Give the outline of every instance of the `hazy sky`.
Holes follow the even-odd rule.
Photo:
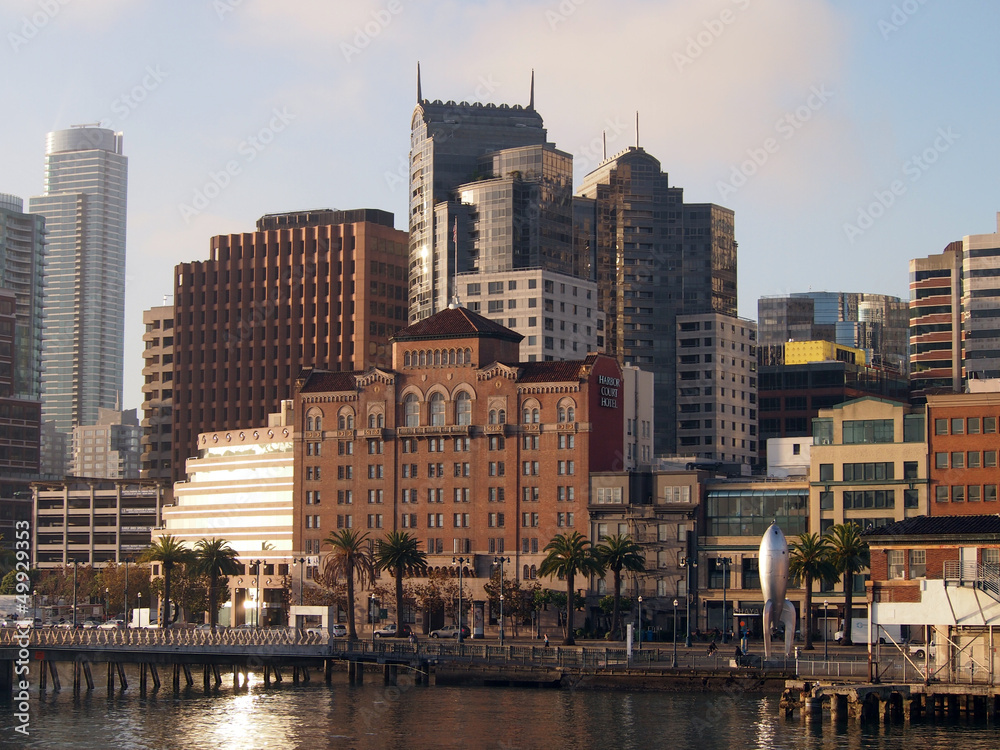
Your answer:
[[[92,121],[122,131],[129,165],[125,406],[141,404],[141,313],[171,293],[174,264],[207,258],[211,235],[251,230],[264,213],[311,208],[379,208],[395,212],[397,228],[406,229],[406,165],[418,59],[426,99],[527,104],[530,70],[535,69],[535,101],[553,143],[575,156],[576,183],[599,162],[601,133],[606,130],[609,155],[635,143],[635,111],[640,111],[640,145],[657,158],[689,202],[715,202],[736,210],[741,315],[755,319],[758,296],[810,290],[870,291],[908,296],[907,259],[939,252],[951,240],[997,230],[999,141],[997,136],[1000,4],[986,0],[704,0],[439,1],[415,0],[2,0],[0,54],[6,115],[0,145],[0,190],[27,198],[42,191],[45,132]]]

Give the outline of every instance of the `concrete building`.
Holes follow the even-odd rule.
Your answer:
[[[692,452],[701,458],[747,464],[756,464],[758,457],[756,323],[722,314],[705,312],[700,314],[676,315],[677,384],[676,409],[678,445],[681,452]]]
[[[806,292],[787,295],[762,297],[758,302],[758,319],[761,366],[777,366],[786,363],[784,348],[787,342],[822,340],[866,350],[868,363],[906,375],[908,370],[909,315],[906,301],[885,294],[834,292]]]
[[[44,216],[47,241],[45,266],[44,329],[42,352],[42,386],[43,420],[55,422],[56,429],[67,434],[76,425],[95,424],[99,408],[113,408],[122,395],[123,382],[127,167],[122,134],[94,126],[81,126],[49,133],[46,142],[44,194],[30,199],[30,212]]]
[[[172,304],[146,309],[143,314],[144,331],[143,336],[144,347],[143,356],[142,415],[141,462],[140,475],[144,478],[169,480],[172,476],[173,379],[174,369],[174,309]]]
[[[736,273],[737,261],[733,211],[714,204],[684,204],[682,188],[672,187],[658,160],[636,145],[610,158],[585,177],[577,193],[579,202],[573,213],[581,237],[592,237],[594,265],[598,287],[598,306],[606,315],[605,352],[653,373],[658,416],[654,443],[656,454],[682,452],[677,432],[679,383],[677,379],[677,315],[713,313],[735,316],[737,307]]]
[[[23,200],[13,195],[0,194],[0,289],[7,289],[15,295],[15,315],[12,356],[12,394],[18,398],[36,401],[40,399],[41,381],[43,282],[45,239],[45,217],[23,213]]]
[[[813,446],[811,451],[809,531],[824,533],[833,525],[851,522],[863,528],[884,526],[906,518],[928,513],[928,476],[924,409],[871,397],[865,397],[822,410],[813,422]]]
[[[334,372],[306,370],[297,383],[296,410],[302,417],[303,435],[295,444],[295,503],[298,510],[293,548],[307,555],[322,554],[322,539],[340,529],[355,528],[377,539],[393,529],[416,535],[433,569],[452,569],[456,554],[466,559],[466,584],[480,601],[495,555],[509,555],[512,578],[529,581],[536,580],[545,545],[558,533],[590,530],[587,512],[591,471],[622,471],[625,448],[621,368],[613,358],[594,353],[573,362],[526,362],[518,360],[521,335],[466,309],[454,307],[417,322],[393,336],[393,368]]]
[[[997,511],[998,421],[1000,417],[1000,393],[927,394],[928,445],[930,480],[930,515],[938,516],[979,515]]]
[[[767,451],[767,476],[779,478],[808,477],[811,464],[811,456],[812,436],[799,438],[772,438],[768,440]]]
[[[78,425],[73,428],[71,474],[80,477],[123,479],[139,479],[139,474],[141,430],[135,409],[123,411],[112,409],[99,409],[97,422],[93,425]]]
[[[170,488],[162,483],[144,480],[73,479],[63,482],[43,482],[34,484],[34,516],[33,531],[35,535],[34,564],[41,568],[58,568],[74,562],[96,566],[111,562],[135,561],[151,543],[153,529],[162,526],[161,510],[169,502]]]
[[[965,378],[1000,378],[1000,328],[997,323],[1000,313],[1000,291],[996,279],[1000,271],[1000,211],[997,215],[998,231],[990,234],[968,235],[963,238],[962,281],[962,316]]]
[[[388,338],[406,319],[406,233],[395,230],[391,213],[362,208],[354,211],[313,211],[262,217],[256,232],[213,237],[210,260],[181,264],[176,268],[174,296],[172,472],[176,481],[182,477],[185,459],[197,453],[197,435],[203,431],[245,429],[264,424],[284,399],[291,398],[295,378],[303,367],[358,368],[389,365]]]
[[[622,366],[623,384],[623,417],[625,421],[625,470],[650,470],[654,459],[653,446],[653,436],[655,432],[655,411],[653,374],[629,364]]]
[[[266,423],[252,428],[201,433],[198,437],[199,454],[186,461],[187,481],[174,484],[174,503],[163,509],[163,527],[156,536],[169,535],[193,549],[200,539],[224,538],[238,554],[243,568],[241,575],[230,577],[230,601],[224,606],[219,622],[230,625],[257,624],[266,625],[285,624],[287,620],[284,595],[299,580],[290,576],[295,555],[293,543],[293,457],[294,425],[292,401],[281,403],[281,411],[271,415]],[[315,558],[309,569],[309,578],[319,561]]]
[[[963,251],[961,242],[951,242],[940,254],[910,260],[910,383],[915,394],[938,388],[960,393],[963,380],[962,323],[962,273]]]
[[[525,336],[521,348],[521,358],[528,362],[578,359],[588,353],[602,351],[604,341],[603,330],[605,316],[598,306],[596,286],[594,282],[537,267],[529,269],[459,275],[460,302],[469,309]]]

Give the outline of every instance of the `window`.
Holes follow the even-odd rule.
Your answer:
[[[981,462],[981,456],[980,452],[976,451],[970,451],[967,455],[967,467],[971,469],[974,468],[980,468]]]
[[[832,492],[820,491],[820,510],[832,510],[834,506],[834,493]]]
[[[970,417],[967,421],[967,428],[968,434],[980,434],[980,419]]]
[[[986,502],[996,502],[997,498],[997,485],[984,485],[983,490],[983,500]]]
[[[948,435],[948,419],[935,419],[935,435]]]
[[[983,433],[992,434],[997,432],[997,419],[994,415],[993,417],[983,417]]]
[[[891,443],[894,439],[894,427],[893,420],[843,420],[843,444]]]
[[[951,501],[954,503],[965,502],[965,485],[953,485],[951,488]]]
[[[890,580],[899,579],[905,579],[905,566],[906,554],[904,550],[888,550],[888,571]]]
[[[909,577],[912,579],[925,577],[926,573],[926,550],[909,550]]]
[[[406,427],[415,427],[419,426],[419,402],[418,397],[414,394],[408,394],[404,400],[404,423]]]
[[[935,501],[939,503],[944,503],[948,502],[949,497],[949,493],[948,486],[944,485],[939,485],[935,487]]]
[[[833,464],[820,464],[819,469],[819,478],[821,482],[828,481],[833,481]]]
[[[903,479],[918,479],[918,462],[905,461],[903,465]]]
[[[965,464],[965,454],[962,452],[951,452],[951,468],[964,468]]]
[[[981,487],[978,485],[969,485],[967,488],[967,501],[971,503],[974,502],[979,502],[981,499]]]
[[[904,508],[911,509],[919,508],[919,492],[915,489],[903,489],[904,504]]]
[[[434,393],[429,400],[429,417],[431,426],[444,426],[445,422],[445,400],[443,395],[439,393]]]
[[[997,451],[983,451],[983,466],[986,467],[993,468],[997,466]]]
[[[948,453],[944,452],[935,452],[935,469],[944,469],[948,468]]]
[[[954,435],[959,435],[964,434],[964,418],[952,418],[951,421],[951,433]]]

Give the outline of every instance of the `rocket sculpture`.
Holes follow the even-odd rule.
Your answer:
[[[796,621],[796,612],[791,602],[786,599],[789,565],[789,554],[787,542],[783,533],[776,523],[772,523],[765,532],[759,548],[759,571],[764,604],[762,621],[765,659],[770,658],[770,635],[772,627],[780,620],[785,625],[785,657],[791,657]]]

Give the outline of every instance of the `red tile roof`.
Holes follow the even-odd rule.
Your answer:
[[[519,373],[517,383],[556,382],[579,381],[586,361],[571,361],[523,362],[518,364]]]
[[[463,307],[447,308],[398,332],[392,337],[392,341],[413,341],[420,340],[475,337],[497,338],[518,343],[525,337],[518,333]]]
[[[893,538],[918,536],[927,537],[947,537],[956,535],[970,537],[985,535],[1000,535],[1000,514],[987,515],[921,516],[910,518],[881,527],[865,530],[861,535],[875,544],[891,542]]]
[[[356,376],[363,374],[363,371],[338,371],[334,372],[323,370],[304,370],[299,377],[304,382],[298,391],[303,393],[312,392],[339,392],[356,390]]]

